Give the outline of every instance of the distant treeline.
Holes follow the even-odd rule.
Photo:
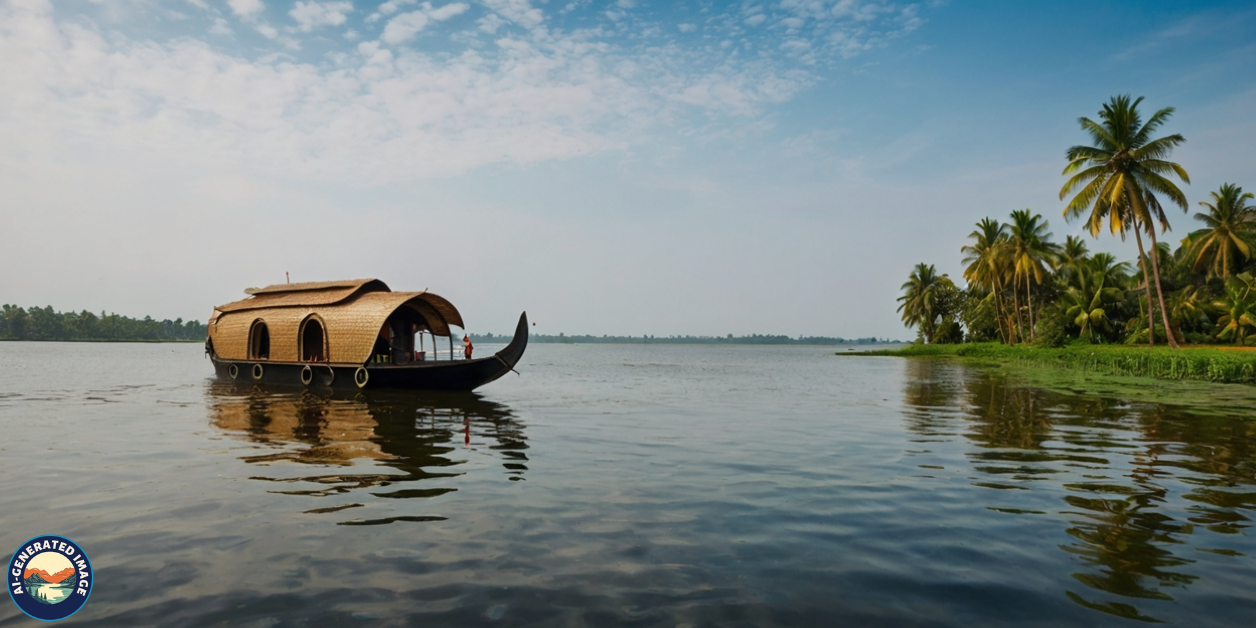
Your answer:
[[[203,341],[207,334],[206,326],[196,320],[185,322],[181,319],[156,321],[150,317],[139,319],[102,312],[98,315],[87,311],[77,312],[56,312],[50,307],[33,307],[28,310],[17,306],[5,304],[0,312],[0,340],[98,341]]]
[[[544,343],[589,344],[599,343],[608,344],[701,344],[724,345],[863,345],[896,342],[886,339],[869,338],[847,339],[838,337],[802,336],[795,338],[783,335],[764,335],[734,336],[730,334],[726,336],[669,336],[663,337],[648,335],[639,336],[579,335],[567,336],[561,333],[557,335],[533,334],[529,336],[529,342]],[[472,342],[509,342],[511,335],[495,335],[490,333],[482,335],[472,334]]]
[[[113,314],[82,312],[56,312],[51,306],[26,309],[5,304],[0,311],[0,340],[99,341],[203,341],[207,334],[207,326],[196,320],[185,322],[181,319],[156,321],[150,317],[139,319]],[[784,335],[714,336],[621,336],[559,335],[531,334],[528,341],[537,343],[602,344],[698,344],[721,345],[864,345],[896,342],[887,339],[869,338],[847,339],[838,337],[804,336],[793,338]],[[474,343],[509,343],[510,335],[489,334],[470,334]]]

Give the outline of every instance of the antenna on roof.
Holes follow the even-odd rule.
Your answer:
[[[290,283],[289,271],[285,271],[285,275],[286,283]]]

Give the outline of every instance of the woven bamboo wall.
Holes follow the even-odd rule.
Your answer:
[[[248,340],[249,330],[252,322],[256,317],[242,313],[237,314],[222,314],[216,320],[208,326],[209,336],[216,354],[221,357],[234,360],[243,360],[247,358]]]
[[[269,327],[270,341],[270,360],[275,361],[293,362],[301,360],[298,355],[299,349],[299,330],[301,321],[311,311],[307,308],[282,308],[278,309],[257,310],[242,313],[247,316],[251,315],[264,320]]]

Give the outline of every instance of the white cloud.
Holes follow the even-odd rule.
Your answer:
[[[297,1],[289,14],[298,24],[298,29],[304,32],[310,32],[321,26],[339,26],[347,20],[346,14],[353,11],[353,5],[349,2],[311,2]]]
[[[779,21],[789,35],[795,35],[808,25],[813,33],[811,44],[813,54],[795,58],[808,63],[813,62],[818,54],[850,58],[883,46],[893,39],[916,30],[925,21],[919,15],[919,3],[901,4],[884,0],[782,0],[777,7],[784,15]],[[793,45],[780,47],[788,53],[793,54]]]
[[[919,17],[918,13],[918,9],[914,4],[901,9],[898,20],[901,25],[900,34],[910,33],[921,26],[924,22],[923,18]]]
[[[431,9],[429,12],[430,17],[436,21],[443,21],[464,13],[469,9],[469,5],[462,3],[451,3],[435,9]],[[425,8],[430,6],[425,2]]]
[[[495,14],[490,14],[483,17],[476,22],[481,30],[490,33],[496,33],[497,30],[507,22]]]
[[[432,21],[443,21],[463,13],[470,7],[465,3],[453,3],[433,9],[429,3],[424,3],[421,10],[401,14],[389,21],[381,36],[381,40],[391,45],[398,45],[411,39],[426,27]]]
[[[233,35],[233,31],[230,27],[227,21],[224,18],[216,17],[209,31],[212,34],[224,36],[228,36]]]
[[[678,25],[678,30],[683,33],[690,33],[696,31],[697,28],[696,25],[688,23],[682,23]]]
[[[417,4],[417,0],[390,0],[381,4],[378,9],[379,12],[385,15],[390,15],[395,13],[400,10],[401,7],[410,5]]]
[[[485,4],[493,11],[501,16],[526,28],[531,29],[536,28],[544,21],[544,13],[539,9],[532,7],[528,0],[485,0]]]
[[[381,40],[392,45],[396,45],[412,39],[415,35],[426,27],[430,19],[424,11],[415,11],[401,14],[389,21],[381,36]]]
[[[839,31],[835,32],[831,35],[829,43],[834,47],[843,58],[850,58],[867,51],[873,47],[873,42],[866,37],[866,31],[858,30],[853,31]]]
[[[358,45],[358,52],[365,58],[367,67],[362,69],[368,70],[370,66],[390,66],[394,58],[392,52],[386,49],[382,49],[378,42],[363,42]],[[372,73],[373,77],[378,75]]]
[[[0,56],[14,64],[0,98],[0,163],[31,150],[50,155],[86,144],[182,160],[237,164],[241,169],[290,177],[368,182],[456,173],[478,165],[501,162],[527,163],[603,150],[615,143],[593,128],[650,108],[647,94],[605,71],[581,49],[545,50],[521,44],[505,50],[511,71],[502,71],[471,54],[436,64],[414,53],[398,57],[367,42],[359,45],[365,59],[358,67],[322,69],[281,59],[252,61],[219,53],[202,43],[184,39],[161,43],[106,40],[90,28],[54,21],[52,13],[0,8]]]
[[[367,23],[377,21],[385,16],[391,15],[399,11],[401,7],[410,5],[417,4],[418,0],[390,0],[381,4],[374,13],[370,14],[366,19]]]
[[[265,7],[262,0],[227,0],[228,5],[234,14],[243,19],[251,19],[257,14],[263,11]]]
[[[781,44],[781,49],[789,52],[793,54],[799,54],[807,52],[811,49],[811,45],[807,40],[794,38],[794,39],[787,40]]]
[[[815,80],[793,60],[827,50],[849,55],[872,46],[885,32],[862,22],[863,31],[836,29],[831,36],[808,40],[775,37],[752,61],[729,62],[727,52],[666,45],[624,49],[597,39],[596,33],[538,33],[500,36],[487,47],[477,44],[437,60],[398,45],[471,8],[463,2],[438,6],[418,2],[415,11],[394,13],[376,42],[355,42],[356,53],[338,55],[327,67],[298,63],[282,53],[251,59],[218,50],[208,43],[185,38],[158,41],[109,35],[73,19],[62,20],[48,5],[32,0],[33,5],[0,5],[0,58],[7,60],[6,89],[0,91],[0,165],[27,153],[74,156],[81,145],[122,147],[166,161],[196,157],[269,176],[368,183],[447,175],[493,163],[526,163],[577,156],[630,145],[651,128],[717,128],[720,120],[738,120],[731,128],[748,128],[761,123],[764,109],[788,100]],[[545,17],[526,1],[494,0],[495,12],[477,21],[481,29],[494,30],[508,17],[539,27]],[[255,20],[252,26],[281,45],[296,45],[267,24]],[[227,24],[214,22],[216,33],[229,34]]]
[[[756,26],[766,21],[767,17],[762,14],[755,14],[745,19],[745,23],[750,26]]]

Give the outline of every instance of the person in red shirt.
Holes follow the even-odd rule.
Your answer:
[[[472,359],[473,346],[469,336],[464,334],[463,343],[464,341],[464,347],[465,359]]]

